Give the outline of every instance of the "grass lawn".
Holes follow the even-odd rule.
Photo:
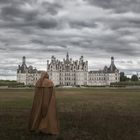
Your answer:
[[[58,89],[57,87],[56,91],[57,107],[59,119],[60,123],[61,131],[60,135],[56,137],[50,136],[39,135],[30,133],[27,128],[28,124],[28,120],[33,98],[34,94],[34,89],[0,89],[0,139],[3,140],[55,140],[53,139],[62,140],[140,140],[140,88],[136,89],[132,88],[133,89],[122,88],[118,89],[100,88],[101,89],[95,88],[71,89]]]

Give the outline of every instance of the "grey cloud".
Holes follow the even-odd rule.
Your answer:
[[[100,45],[97,44],[98,48],[100,48],[102,50],[106,51],[106,52],[114,54],[114,53],[118,55],[131,56],[138,56],[138,55],[140,51],[140,50],[136,50],[132,47],[134,46],[129,46],[129,44],[127,42],[123,41],[119,41],[116,39],[111,40],[111,38],[109,38],[105,41],[101,41],[103,42],[98,44]]]
[[[29,33],[30,30],[34,31],[31,29],[35,28],[34,29],[38,28],[47,29],[56,28],[58,24],[56,20],[52,18],[53,19],[45,19],[47,20],[41,19],[43,20],[39,19],[39,20],[37,19],[36,21],[28,22],[14,22],[2,24],[1,23],[0,28],[15,28],[15,30],[22,30],[26,31],[25,30]],[[28,27],[30,28],[28,31]]]
[[[24,11],[20,11],[22,10],[15,5],[9,5],[11,6],[6,6],[1,9],[1,14],[4,18],[12,16],[16,17],[20,17],[24,15],[24,12],[23,14]]]
[[[32,39],[31,42],[36,44],[40,44],[43,45],[41,44],[45,45],[45,42],[42,40],[36,39]]]
[[[43,46],[38,45],[40,46],[36,47],[31,46],[30,48],[30,46],[27,48],[24,47],[24,45],[22,46],[21,44],[20,47],[18,46],[7,47],[6,50],[5,49],[1,49],[1,51],[5,51],[8,53],[9,52],[19,53],[22,52],[26,53],[27,52],[28,53],[29,51],[30,54],[39,53],[39,54],[49,52],[49,53],[56,52],[56,51],[59,52],[64,51],[64,47],[60,46],[56,46],[55,49],[53,46],[52,49],[50,45],[48,48],[48,46],[44,44]]]
[[[23,1],[15,0],[0,0],[0,3],[16,3],[27,2],[31,0],[21,0]]]
[[[127,32],[125,29],[125,31],[126,35],[128,33],[133,33],[128,29],[131,28],[138,28],[139,30],[140,26],[140,23],[139,25],[140,21],[140,16],[139,18],[129,17],[124,17],[122,16],[121,18],[121,14],[118,14],[118,17],[114,15],[114,17],[110,17],[110,16],[102,18],[101,18],[97,20],[98,22],[99,23],[103,25],[107,28],[112,30],[115,31],[122,29],[128,28]]]
[[[70,21],[69,24],[72,28],[85,28],[83,27],[95,28],[98,26],[96,25],[98,24],[94,23],[94,21]]]
[[[37,25],[39,26],[37,27],[43,28],[50,29],[48,28],[53,28],[57,27],[57,21],[56,20],[52,18],[53,19],[46,19],[48,20],[41,19],[43,20],[38,20]]]
[[[55,41],[57,42],[53,41],[54,42],[50,41],[50,42],[46,40],[39,38],[41,39],[32,39],[31,42],[35,44],[46,46],[56,45],[54,46],[56,46],[56,50],[57,50],[57,46],[60,46],[58,47],[64,49],[67,48],[67,45],[64,45],[69,43],[64,42],[59,42]]]
[[[17,68],[17,66],[2,66],[4,67],[0,70],[7,71],[15,71]]]
[[[131,11],[139,13],[140,11],[139,6],[140,8],[140,1],[138,0],[132,0],[134,1],[130,0],[84,0],[87,1],[91,4],[96,5],[103,8],[108,9],[112,9],[118,13],[122,13],[126,12]]]
[[[7,50],[6,49],[4,46],[0,46],[0,50],[3,51]]]
[[[9,16],[14,17],[18,17],[22,18],[22,17],[28,20],[32,20],[34,16],[38,16],[36,15],[42,16],[42,11],[46,13],[44,14],[56,15],[58,13],[59,9],[62,9],[63,8],[62,5],[61,5],[57,3],[42,2],[41,7],[38,7],[42,9],[38,9],[38,8],[32,6],[32,2],[33,3],[37,5],[36,1],[26,0],[20,1],[16,0],[14,1],[10,1],[12,2],[6,5],[1,8],[1,13],[3,17],[7,17]],[[27,10],[25,4],[31,5],[32,9]],[[22,8],[19,6],[23,6]],[[25,9],[24,7],[25,5]]]
[[[127,61],[119,61],[119,63],[126,64],[133,64],[133,61],[129,61],[131,60]]]
[[[7,77],[12,76],[16,76],[16,75],[15,71],[14,73],[9,73],[9,71],[5,72],[5,73],[2,71],[1,70],[0,76],[5,76],[5,77],[9,76]]]
[[[7,77],[12,76],[16,76],[16,74],[15,70],[13,70],[1,69],[0,72],[0,76],[7,76],[5,77],[9,76]]]
[[[42,2],[42,8],[46,9],[46,12],[50,13],[52,15],[56,15],[61,8],[62,10],[63,6],[59,4],[61,3],[55,3],[57,2],[52,3],[46,2]]]
[[[126,20],[128,19],[124,20],[116,21],[117,22],[113,21],[116,23],[111,22],[113,23],[110,22],[110,27],[115,30],[122,28],[127,28],[125,27],[132,28],[130,27],[140,28],[140,23],[139,25],[140,21],[138,20],[133,19],[132,21],[132,19]]]
[[[0,4],[6,4],[9,3],[7,4],[12,3],[18,0],[0,0]]]
[[[55,28],[57,26],[57,22],[55,18],[56,17],[50,17],[51,14],[54,15],[54,12],[57,13],[56,7],[61,7],[57,4],[49,4],[49,3],[44,4],[45,12],[46,16],[45,18],[41,18],[41,12],[37,9],[36,8],[29,10],[24,9],[19,7],[25,3],[20,2],[22,3],[11,4],[7,4],[7,6],[3,6],[1,9],[1,13],[0,14],[4,22],[0,24],[0,27],[14,28],[23,27],[33,26],[37,27],[37,26],[44,29],[45,28],[49,29],[50,28]],[[46,6],[45,6],[46,4],[48,5]]]
[[[111,35],[106,36],[108,35],[103,35],[99,37],[84,38],[78,41],[70,40],[70,44],[73,46],[79,47],[80,48],[85,49],[85,54],[88,49],[90,54],[90,52],[96,55],[97,51],[102,52],[104,52],[104,54],[110,53],[111,54],[121,55],[130,56],[128,55],[135,56],[139,56],[140,50],[135,50],[132,45],[131,47],[127,41],[126,43],[123,39],[122,41],[118,40],[121,36],[122,35],[113,35],[115,36]]]

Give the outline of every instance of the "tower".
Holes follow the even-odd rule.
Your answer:
[[[69,55],[67,51],[66,59],[68,62],[69,59]]]
[[[26,57],[24,56],[23,55],[22,59],[21,72],[24,72],[25,73],[27,69],[26,62]]]
[[[23,56],[22,61],[22,65],[26,65],[26,58],[27,57]]]
[[[114,57],[111,57],[111,65],[114,65]]]
[[[111,57],[111,64],[109,68],[109,70],[111,73],[116,71],[117,69],[114,63],[114,57]]]

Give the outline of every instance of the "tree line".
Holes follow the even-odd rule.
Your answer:
[[[110,86],[116,86],[120,87],[129,86],[140,86],[140,82],[139,77],[135,74],[133,74],[130,78],[126,76],[125,76],[124,72],[121,72],[120,75],[120,82],[112,83],[111,82]]]
[[[139,81],[139,77],[135,74],[132,75],[131,78],[129,78],[126,76],[125,76],[124,72],[121,72],[120,75],[120,79],[121,83],[123,81]]]
[[[24,85],[24,83],[18,83],[17,81],[13,80],[0,80],[0,86],[14,87],[23,87]]]

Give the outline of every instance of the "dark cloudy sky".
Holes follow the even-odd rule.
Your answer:
[[[27,65],[32,65],[38,69],[46,70],[46,60],[51,58],[51,54],[62,60],[65,57],[67,50],[73,59],[78,59],[82,55],[84,55],[85,59],[89,61],[89,69],[102,69],[106,65],[110,65],[110,57],[114,55],[116,65],[120,70],[128,73],[133,72],[140,72],[140,0],[0,0],[0,78],[7,79],[15,79],[17,66],[21,63],[22,56],[27,56]]]

